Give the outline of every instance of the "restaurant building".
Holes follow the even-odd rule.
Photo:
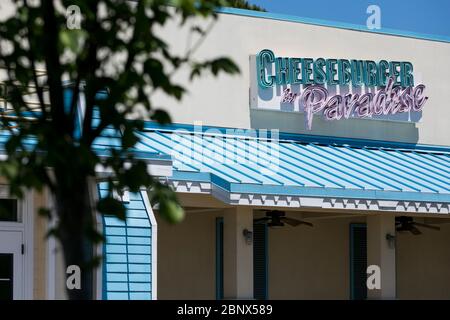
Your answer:
[[[155,104],[167,107],[174,123],[166,127],[147,121],[137,148],[153,174],[174,188],[187,215],[181,224],[170,225],[159,217],[157,208],[150,205],[147,190],[122,198],[129,210],[126,223],[107,216],[98,218],[98,225],[108,239],[97,251],[105,258],[95,277],[96,299],[450,299],[450,110],[448,106],[450,99],[450,39],[390,30],[375,33],[359,26],[236,9],[222,9],[196,54],[198,60],[226,56],[237,63],[241,71],[240,76],[206,75],[191,81],[187,69],[175,76],[189,91],[181,103],[164,96],[155,96]],[[5,268],[0,284],[17,299],[65,299],[65,272],[56,240],[42,241],[49,224],[35,213],[39,205],[50,202],[48,195],[31,192],[21,201],[11,201],[11,217],[0,223],[0,257]],[[175,52],[185,50],[189,27],[181,29],[174,23],[161,31]],[[95,142],[99,150],[112,145],[114,139],[106,137]],[[104,186],[99,179],[94,198],[103,196]],[[0,197],[8,200],[7,185],[0,188]]]

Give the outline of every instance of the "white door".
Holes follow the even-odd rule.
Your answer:
[[[23,241],[23,236],[21,231],[4,231],[0,229],[0,300],[23,299],[23,280],[24,276],[22,247]]]

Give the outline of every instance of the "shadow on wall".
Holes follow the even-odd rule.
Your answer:
[[[160,217],[159,213],[155,213],[158,225],[158,299],[163,300],[167,299],[210,300],[215,299],[215,222],[217,214],[211,212],[203,213],[187,214],[185,219],[181,223],[174,225],[169,224]]]
[[[312,130],[306,129],[305,116],[303,113],[295,112],[285,112],[274,110],[250,109],[250,115],[251,127],[255,129],[277,129],[281,132],[298,133],[303,134],[353,138],[403,142],[410,143],[418,143],[418,130],[416,123],[381,120],[352,118],[332,121],[328,121],[319,116],[315,116],[312,121]]]
[[[449,270],[450,260],[450,253],[448,246],[450,239],[450,224],[446,223],[439,223],[440,231],[421,229],[423,233],[417,236],[408,232],[401,234],[397,233],[396,250],[397,284],[397,298],[402,299],[450,299],[450,289],[448,284],[450,283],[450,274]]]

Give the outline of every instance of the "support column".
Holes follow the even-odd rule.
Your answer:
[[[367,266],[376,265],[380,267],[381,275],[381,289],[376,289],[368,290],[367,295],[369,299],[396,299],[396,281],[395,240],[390,243],[386,238],[387,233],[395,237],[395,216],[384,214],[378,215],[371,215],[367,217]]]
[[[243,234],[244,228],[253,232],[253,210],[249,207],[237,207],[224,210],[224,299],[253,299],[253,242],[247,243]]]

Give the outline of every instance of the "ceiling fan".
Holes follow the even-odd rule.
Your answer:
[[[400,232],[405,231],[411,232],[414,235],[419,235],[423,233],[416,227],[422,227],[438,231],[440,230],[440,227],[434,226],[428,224],[416,222],[415,223],[412,217],[402,216],[395,218],[396,230]]]
[[[313,224],[308,222],[302,221],[297,219],[286,217],[286,216],[285,212],[276,210],[271,210],[266,212],[266,217],[262,218],[255,219],[254,222],[256,224],[266,224],[270,227],[282,227],[286,224],[285,223],[291,226],[306,225],[313,228]]]

